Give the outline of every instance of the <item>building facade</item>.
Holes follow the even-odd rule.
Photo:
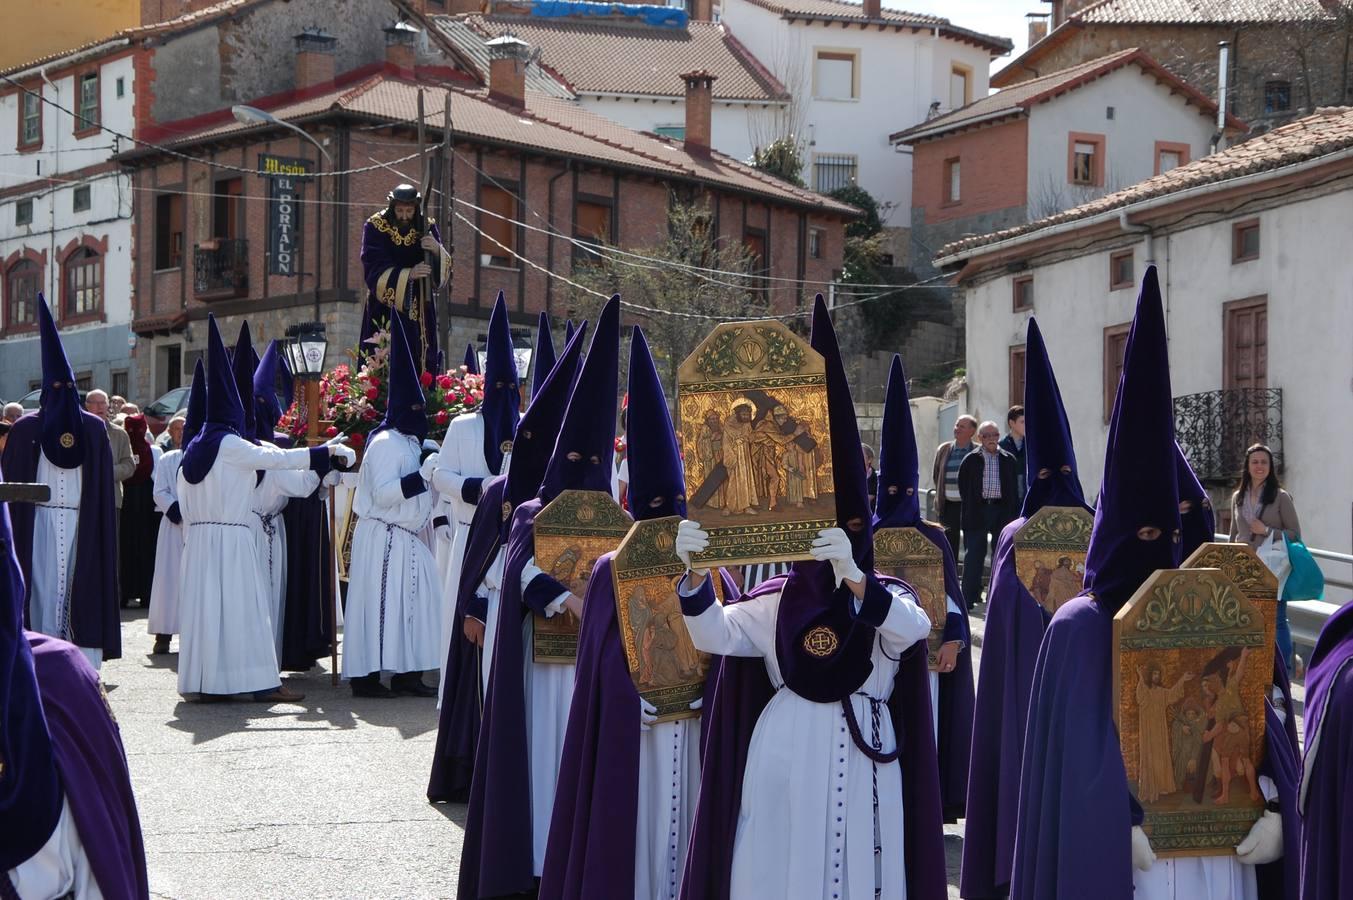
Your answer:
[[[956,273],[967,304],[967,369],[970,411],[991,418],[1022,397],[1025,324],[1035,314],[1051,353],[1072,426],[1082,480],[1090,495],[1098,490],[1110,413],[1139,283],[1147,265],[1157,265],[1165,302],[1178,440],[1211,493],[1223,531],[1246,447],[1255,440],[1271,444],[1280,462],[1282,479],[1295,498],[1308,545],[1346,551],[1353,536],[1353,470],[1335,450],[1353,439],[1353,368],[1353,262],[1346,251],[1347,211],[1353,199],[1353,110],[1332,108],[1061,214],[1001,232],[956,242],[942,250],[937,264]],[[1032,279],[1030,303],[1019,287],[1021,279]]]

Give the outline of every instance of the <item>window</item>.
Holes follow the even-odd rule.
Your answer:
[[[1125,323],[1120,325],[1110,326],[1104,329],[1103,348],[1103,421],[1107,424],[1110,419],[1117,389],[1123,368],[1125,351],[1131,324]]]
[[[111,371],[110,382],[110,387],[111,393],[117,395],[125,397],[129,394],[129,373],[125,370]]]
[[[1110,289],[1115,290],[1131,288],[1135,286],[1134,260],[1134,251],[1129,249],[1112,253],[1109,260],[1110,278]]]
[[[1024,311],[1032,309],[1034,304],[1034,293],[1033,276],[1028,274],[1014,277],[1012,284],[1012,309],[1016,312]]]
[[[77,390],[83,392],[87,392],[93,389],[93,377],[92,372],[82,372],[76,373],[76,382]]]
[[[516,250],[517,228],[511,220],[517,218],[517,198],[513,192],[497,184],[482,182],[480,188],[479,204],[486,212],[479,213],[479,226],[482,232],[479,238],[480,264],[516,268],[517,260],[513,254]]]
[[[6,312],[4,326],[6,331],[28,329],[36,326],[36,301],[41,281],[41,267],[34,261],[25,259],[18,262],[9,270],[6,280]]]
[[[765,230],[749,228],[744,233],[743,241],[750,258],[749,263],[751,272],[767,272],[767,236]]]
[[[1251,219],[1233,224],[1232,264],[1258,259],[1260,255],[1260,227],[1258,219]]]
[[[859,93],[858,52],[849,50],[818,50],[815,57],[814,78],[814,95],[815,99],[838,100],[849,100],[858,99]]]
[[[966,105],[971,102],[972,96],[971,90],[972,72],[970,68],[956,64],[951,65],[949,107],[954,110]]]
[[[1190,161],[1190,148],[1188,144],[1184,143],[1167,142],[1157,141],[1155,145],[1155,167],[1154,174],[1160,174],[1171,170],[1185,164]]]
[[[40,95],[36,91],[30,92],[25,91],[21,96],[20,111],[20,133],[19,148],[34,148],[41,145],[42,137],[42,103]]]
[[[80,134],[98,129],[100,118],[99,87],[99,74],[95,71],[80,76],[78,80],[78,100],[79,104],[78,117],[75,123],[75,133]]]
[[[15,222],[16,226],[31,225],[33,220],[33,199],[16,200],[15,207]]]
[[[856,156],[844,154],[823,154],[814,156],[813,167],[814,189],[819,192],[825,193],[856,184],[858,172],[858,160]]]
[[[676,140],[683,141],[685,137],[685,129],[684,125],[669,125],[665,126],[658,126],[654,129],[654,133],[662,137]]]
[[[1105,139],[1103,135],[1073,133],[1069,134],[1068,160],[1068,179],[1071,184],[1086,186],[1102,186],[1104,182],[1104,145]]]
[[[944,161],[943,203],[948,204],[955,204],[961,201],[961,163],[958,157]]]
[[[1291,85],[1289,81],[1281,80],[1267,81],[1264,86],[1264,114],[1271,114],[1289,111],[1291,107]]]
[[[182,267],[184,248],[185,208],[183,196],[178,194],[161,194],[156,197],[155,228],[155,270],[163,270]]]
[[[575,207],[575,221],[574,236],[580,240],[600,244],[611,243],[612,205],[608,202],[578,200]],[[594,251],[575,245],[575,263],[584,263],[595,262],[599,255]]]
[[[213,196],[212,219],[212,237],[227,240],[239,239],[242,235],[240,224],[243,189],[243,178],[236,177],[216,181]]]
[[[1009,406],[1023,405],[1025,396],[1026,345],[1009,347]]]
[[[90,210],[91,206],[91,188],[87,185],[75,187],[72,194],[73,206],[73,212],[81,212]]]
[[[117,77],[115,81],[115,96],[119,99],[123,98],[125,94],[125,81],[124,77]]]
[[[81,247],[72,252],[65,262],[63,283],[64,291],[63,318],[75,318],[97,315],[101,310],[102,257],[95,251],[87,247]]]
[[[808,254],[811,259],[822,259],[822,247],[824,235],[823,229],[817,228],[810,228],[808,232]]]

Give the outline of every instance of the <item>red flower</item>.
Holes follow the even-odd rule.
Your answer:
[[[447,410],[441,410],[436,413],[435,420],[438,425],[446,425],[449,420],[450,416]]]
[[[451,389],[453,385],[453,379],[448,375],[443,374],[437,377],[437,383],[439,388],[445,391]]]
[[[378,389],[373,386],[366,389],[365,395],[368,400],[375,400],[378,396]]]
[[[334,426],[329,426],[325,431],[325,436],[332,438],[338,434],[338,429]]]
[[[429,388],[432,384],[434,380],[434,376],[429,372],[423,371],[420,376],[420,380],[421,386],[425,389]]]
[[[378,417],[376,410],[372,408],[367,408],[363,414],[363,418],[370,421],[375,421]]]
[[[373,387],[379,387],[380,383],[381,383],[379,378],[373,375],[368,375],[367,378],[368,383]]]
[[[358,448],[364,445],[365,439],[365,434],[357,432],[350,435],[348,439],[348,444],[354,448]]]

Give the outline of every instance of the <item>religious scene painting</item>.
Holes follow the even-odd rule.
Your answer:
[[[612,566],[619,627],[631,676],[641,697],[654,706],[659,723],[700,715],[690,704],[702,696],[710,657],[695,648],[683,618],[676,587],[686,569],[675,553],[675,538],[681,517],[675,516],[636,522],[616,553]],[[715,576],[716,593],[722,590],[722,582]]]
[[[599,557],[616,549],[632,525],[632,518],[606,493],[597,491],[565,490],[537,513],[534,523],[535,563],[540,569],[563,584],[579,598],[584,598],[594,565]],[[535,663],[572,664],[576,662],[579,620],[566,610],[553,617],[533,616],[533,659]]]
[[[930,619],[931,629],[928,639],[928,665],[932,671],[938,671],[938,652],[943,642],[943,633],[948,611],[942,551],[915,527],[878,529],[874,534],[875,566],[879,571],[902,579],[914,588],[920,605]]]
[[[349,504],[339,531],[340,538],[336,562],[338,571],[339,581],[348,582],[352,555],[352,546],[357,524],[359,518]]]
[[[1230,855],[1262,813],[1265,802],[1257,781],[1265,744],[1264,696],[1272,677],[1272,647],[1266,644],[1264,616],[1218,569],[1157,570],[1114,618],[1115,714],[1129,785],[1146,813],[1143,825],[1158,856]]]
[[[1278,580],[1248,544],[1211,542],[1203,544],[1180,565],[1182,569],[1217,568],[1258,609],[1265,621],[1265,646],[1276,647],[1276,633],[1278,594]]]
[[[1015,557],[1017,577],[1033,597],[1051,615],[1064,603],[1080,594],[1084,582],[1085,562],[1093,520],[1092,514],[1079,507],[1043,507],[1025,522],[1015,535]]]
[[[720,324],[681,365],[678,375],[678,408],[688,490],[688,515],[710,535],[710,545],[698,561],[711,565],[807,559],[816,532],[835,523],[835,505],[823,359],[808,344],[776,320]]]

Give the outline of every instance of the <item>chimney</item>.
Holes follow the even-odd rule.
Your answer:
[[[1214,153],[1224,148],[1224,144],[1227,121],[1229,94],[1229,71],[1230,43],[1222,40],[1219,44],[1217,114],[1217,131],[1214,135],[1211,148]]]
[[[713,10],[714,4],[714,0],[689,0],[689,17],[691,21],[706,22],[710,22],[714,21]]]
[[[386,44],[385,59],[388,64],[403,72],[413,73],[416,62],[416,41],[420,32],[406,21],[399,21],[383,28]]]
[[[296,47],[295,74],[295,88],[299,90],[319,85],[332,84],[335,74],[335,54],[336,38],[324,32],[321,28],[311,27],[294,36]]]
[[[1049,29],[1049,15],[1045,13],[1031,13],[1026,15],[1028,31],[1028,46],[1032,46],[1047,36]]]
[[[698,70],[681,75],[686,87],[684,145],[685,149],[690,155],[700,157],[709,157],[711,149],[712,85],[717,76],[705,70]]]
[[[485,43],[490,55],[489,95],[491,99],[515,109],[525,109],[525,76],[530,54],[530,45],[510,33],[506,33]]]
[[[868,19],[881,19],[881,0],[863,0],[863,14]]]

